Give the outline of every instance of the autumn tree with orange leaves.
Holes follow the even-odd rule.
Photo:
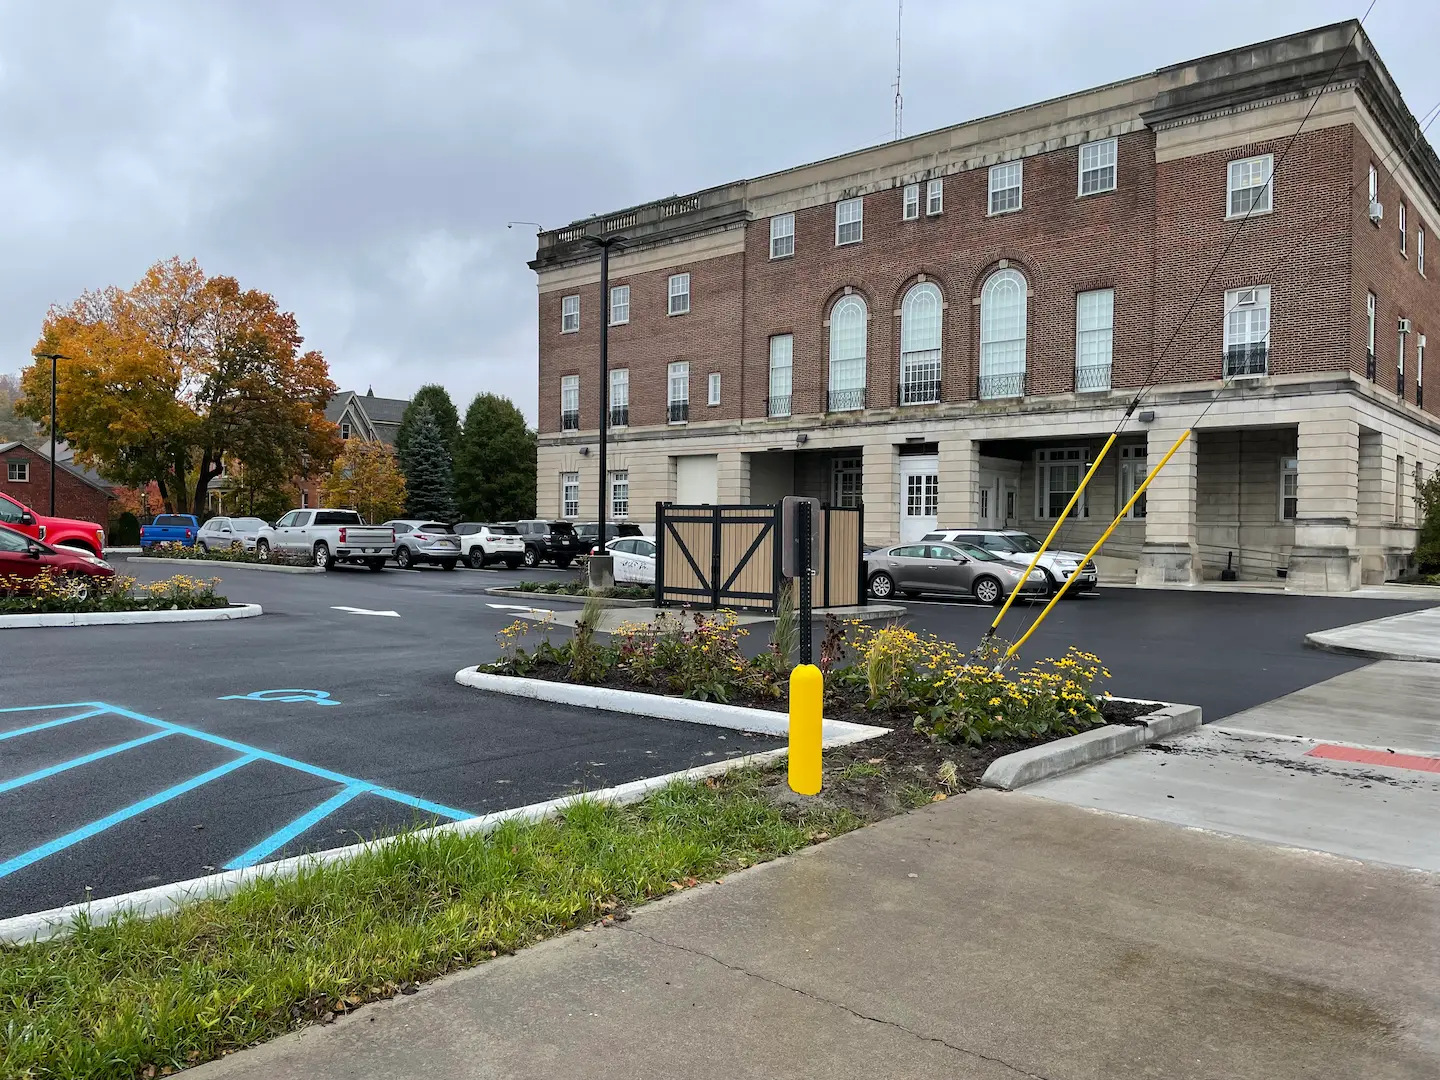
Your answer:
[[[258,290],[242,290],[234,277],[207,277],[196,262],[173,258],[155,264],[133,288],[87,292],[68,306],[51,308],[35,353],[58,353],[57,429],[83,463],[94,465],[106,479],[132,487],[157,482],[167,510],[203,514],[209,484],[232,462],[241,462],[250,473],[283,479],[325,472],[341,447],[335,427],[323,414],[336,389],[320,351],[303,351],[295,315],[281,311],[272,296]],[[50,362],[39,361],[23,372],[21,414],[48,424]]]

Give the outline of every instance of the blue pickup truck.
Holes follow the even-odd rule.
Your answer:
[[[194,545],[199,526],[198,520],[194,515],[176,514],[162,514],[157,516],[151,524],[145,525],[141,528],[140,546],[143,551],[148,551],[155,545],[173,543],[188,547]]]

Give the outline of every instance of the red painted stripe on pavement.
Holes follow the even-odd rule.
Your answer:
[[[1358,763],[1440,773],[1440,758],[1348,747],[1329,744],[1321,744],[1308,751],[1307,756]]]

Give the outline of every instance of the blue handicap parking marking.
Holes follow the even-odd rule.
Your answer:
[[[333,706],[343,704],[331,698],[327,691],[308,689],[272,689],[251,692],[250,694],[221,696],[218,700],[249,700],[288,703],[311,703],[324,706]]]
[[[64,725],[106,716],[124,717],[151,728],[148,733],[0,782],[0,793],[20,789],[37,782],[174,736],[229,750],[235,756],[218,765],[0,862],[0,879],[221,778],[256,762],[265,762],[337,784],[340,790],[227,862],[224,869],[239,869],[260,863],[360,795],[372,795],[436,817],[460,822],[476,815],[206,732],[101,702],[0,709],[0,715],[62,710],[65,716],[0,732],[0,740],[30,735]],[[266,691],[262,693],[314,694],[322,691]],[[324,701],[308,698],[319,704],[339,704],[326,696]]]

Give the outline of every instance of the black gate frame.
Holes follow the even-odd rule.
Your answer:
[[[656,502],[656,572],[655,599],[658,607],[704,604],[716,611],[728,600],[766,600],[766,606],[746,605],[749,610],[777,613],[779,592],[784,580],[781,570],[782,504],[716,504],[684,505]],[[722,522],[764,525],[728,577],[721,582],[721,544]],[[766,536],[773,536],[771,586],[769,593],[740,592],[731,589],[736,579],[748,567]],[[835,511],[857,513],[857,538],[863,547],[864,529],[864,504],[851,508],[836,508],[823,503],[825,548],[824,559],[825,570],[821,584],[821,606],[830,607],[833,561],[830,556],[831,518]],[[674,526],[681,523],[710,524],[712,550],[708,572],[700,566]],[[692,568],[702,587],[693,588],[666,587],[664,574],[667,548],[671,542]],[[863,550],[858,561],[858,605],[867,604],[868,591]]]

